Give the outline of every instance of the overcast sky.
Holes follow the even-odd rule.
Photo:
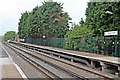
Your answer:
[[[26,11],[32,11],[33,8],[38,5],[42,5],[43,0],[0,0],[0,35],[5,35],[3,34],[7,31],[16,31],[17,33],[18,29],[18,23],[21,16],[21,12],[22,13]],[[52,0],[55,1],[59,2],[64,3],[63,7],[65,12],[66,10],[72,19],[72,22],[78,23],[79,22],[81,18],[85,19],[85,12],[87,5],[87,1],[89,0]]]

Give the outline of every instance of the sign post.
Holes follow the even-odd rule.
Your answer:
[[[107,54],[112,54],[112,56],[115,55],[115,57],[118,53],[118,48],[117,50],[118,46],[117,44],[118,42],[117,38],[118,40],[118,31],[107,31],[109,32],[104,32],[104,41],[105,45],[104,43],[104,48],[107,48],[103,50],[105,51],[106,49],[107,51],[108,49]],[[108,39],[108,41],[106,43],[105,41]],[[105,47],[106,45],[107,47],[108,48]]]
[[[104,36],[111,36],[118,35],[118,31],[107,31],[109,32],[104,32]]]

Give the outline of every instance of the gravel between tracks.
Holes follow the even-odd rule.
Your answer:
[[[70,71],[74,72],[74,71],[77,72],[76,74],[78,74],[78,75],[86,76],[86,78],[101,78],[99,76],[89,73],[88,72],[86,73],[86,71],[83,71],[84,70],[79,69],[72,66],[63,63],[49,58],[42,55],[38,55],[38,54],[36,54],[35,52],[28,51],[27,49],[24,49],[25,51],[29,52],[29,54],[32,54],[35,55],[47,61],[52,63],[52,64],[56,64],[64,68],[64,69],[66,69],[66,70],[70,70]],[[32,53],[35,53],[35,54]],[[18,47],[18,46],[17,47]],[[20,48],[21,48],[21,47]],[[52,57],[53,57],[53,56]],[[86,75],[87,75],[87,76]]]
[[[73,75],[68,73],[69,73],[60,69],[58,67],[55,67],[55,66],[51,65],[51,63],[47,63],[46,61],[45,62],[43,60],[40,59],[38,59],[30,55],[28,55],[29,53],[27,54],[23,52],[18,50],[18,52],[20,52],[22,55],[26,56],[27,58],[30,58],[33,61],[37,62],[40,65],[48,70],[51,72],[60,77],[59,78],[65,79],[65,78],[69,78],[70,79],[72,78],[72,79],[75,79],[76,80],[75,78],[77,77],[74,76],[73,78]],[[28,50],[25,49],[27,52]],[[36,54],[35,52],[32,52],[32,53],[35,53]],[[41,55],[42,57],[44,57]],[[31,52],[30,52],[31,53]],[[52,60],[51,61],[52,61]]]
[[[52,64],[56,64],[65,69],[67,70],[70,70],[71,72],[76,72],[76,74],[78,74],[78,75],[86,76],[86,78],[100,78],[99,76],[90,73],[82,70],[84,70],[79,69],[72,66],[71,66],[67,64],[64,64],[64,63],[58,61],[44,56],[46,56],[40,55],[36,53],[36,54],[33,54],[45,60],[52,63]],[[45,54],[40,52],[41,54]],[[54,56],[51,57],[55,58]],[[49,54],[48,56],[50,56]],[[67,61],[64,61],[67,62]],[[27,50],[26,50],[27,51]],[[31,52],[31,51],[30,51]],[[35,52],[34,52],[35,53]],[[32,53],[31,53],[32,54]],[[59,59],[60,60],[60,59]],[[86,75],[87,75],[87,76]]]
[[[9,50],[9,53],[12,58],[13,62],[14,62],[20,67],[27,77],[28,78],[46,78],[44,74],[41,73],[43,72],[38,72],[38,70],[37,70],[27,62],[20,57],[8,47],[4,45],[3,45],[8,52]]]
[[[56,60],[55,61],[48,58],[46,58],[41,55],[33,54],[43,58],[47,60],[47,61],[50,61],[55,64],[55,63],[58,64],[60,66],[65,68],[69,70],[76,71],[79,75],[82,75],[82,76],[84,75],[86,78],[90,78],[92,79],[95,78],[96,79],[97,78],[97,79],[99,78],[102,79],[100,76],[96,75],[90,73],[90,74],[87,72],[79,69],[75,69],[75,67],[74,68],[69,66],[67,66],[67,65],[65,66],[65,65],[63,66],[64,65],[58,62]],[[104,75],[107,75],[107,74],[103,73]],[[35,51],[33,53],[37,52],[37,51]],[[111,75],[112,76],[114,77],[113,75]],[[31,54],[31,51],[30,51]],[[52,56],[53,57],[53,56]],[[58,59],[58,58],[57,59]],[[82,67],[82,66],[81,66]],[[101,72],[102,73],[102,72]],[[86,75],[87,75],[87,76]],[[109,75],[110,76],[110,75]]]
[[[46,58],[48,61],[52,61],[53,63],[56,63],[56,61],[53,61],[51,59]],[[57,62],[57,65],[59,63],[59,65],[61,65],[62,66],[62,64],[61,63]],[[75,68],[72,67],[71,68],[69,68],[70,69],[74,70]],[[80,72],[79,72],[79,70],[77,70],[78,71],[78,73],[84,72],[80,70]],[[34,77],[30,77],[30,78],[36,78],[35,76],[37,76],[35,75]],[[68,66],[65,67],[65,65],[63,66],[68,69]],[[88,76],[88,74],[84,74]],[[95,78],[99,76],[94,77]],[[41,56],[43,58],[43,56]],[[91,77],[92,79],[93,77]],[[30,51],[31,54],[31,51]],[[28,73],[28,70],[27,73]],[[93,75],[90,75],[93,76]],[[38,56],[38,55],[36,54]],[[45,57],[44,58],[45,59]],[[22,63],[24,63],[22,62]],[[29,69],[27,68],[27,69]],[[33,71],[32,72],[33,73]],[[35,72],[35,73],[37,73]],[[41,77],[39,76],[41,78]],[[90,78],[90,76],[89,77]],[[39,78],[37,77],[37,78]],[[40,56],[39,57],[40,57]],[[30,66],[29,67],[30,67]],[[33,69],[32,69],[33,70]],[[25,72],[24,73],[25,73]],[[95,76],[95,75],[94,75]]]

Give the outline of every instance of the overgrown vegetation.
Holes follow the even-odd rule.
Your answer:
[[[86,20],[84,21],[81,19],[80,23],[78,24],[73,25],[72,29],[69,30],[69,20],[71,20],[67,12],[63,11],[63,4],[55,2],[42,2],[44,3],[40,6],[36,6],[31,12],[27,12],[23,13],[20,20],[18,29],[18,33],[20,38],[26,38],[26,42],[27,40],[28,42],[42,45],[47,45],[49,46],[62,48],[76,50],[94,53],[105,53],[103,52],[104,48],[104,32],[107,31],[120,31],[120,25],[119,27],[120,21],[120,14],[119,16],[120,9],[120,5],[119,7],[120,2],[88,2],[88,6],[86,10]],[[107,11],[111,11],[112,13],[113,14],[106,13]],[[43,36],[45,36],[44,40],[43,37]]]
[[[4,41],[11,40],[15,40],[16,34],[16,32],[14,31],[9,31],[5,33],[4,36]]]
[[[20,38],[43,38],[41,37],[46,36],[48,38],[59,38],[64,37],[64,36],[69,29],[69,23],[68,23],[71,19],[68,14],[67,12],[63,11],[63,4],[55,2],[42,2],[44,3],[40,6],[36,6],[32,11],[33,12],[26,12],[22,14],[19,24],[19,28],[18,26],[19,30],[18,30],[19,32],[18,33]]]
[[[69,30],[65,36],[65,38],[67,38],[65,42],[65,48],[68,49],[78,50],[83,51],[95,53],[105,53],[103,52],[104,50],[104,41],[103,36],[104,38],[104,32],[109,31],[120,31],[120,25],[119,27],[120,21],[120,15],[119,17],[120,5],[118,8],[118,6],[120,3],[120,2],[89,2],[88,4],[88,8],[86,10],[86,19],[84,23],[81,19],[80,24],[76,25],[74,25],[74,26],[70,31]],[[112,14],[106,13],[108,11],[112,12]],[[97,44],[97,42],[99,39],[99,44]]]
[[[119,7],[120,2],[89,2],[88,4],[88,8],[86,10],[86,17],[85,24],[87,27],[91,27],[94,32],[94,36],[99,36],[97,37],[102,36],[103,36],[105,31],[120,31],[120,24],[119,26],[120,22],[120,14],[119,16],[120,9],[120,5]],[[106,12],[109,12],[108,11],[113,13],[111,14]]]
[[[86,45],[85,44],[85,38],[89,38],[92,37],[93,33],[92,29],[89,27],[88,27],[82,23],[83,24],[78,24],[74,26],[75,27],[70,30],[70,32],[69,30],[65,36],[65,38],[67,38],[65,42],[65,48],[68,49],[80,50],[84,51],[82,48],[83,46],[84,49]],[[81,45],[82,47],[80,48]]]

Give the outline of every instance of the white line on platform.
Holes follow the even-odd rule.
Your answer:
[[[27,80],[27,77],[17,64],[14,62],[13,61],[10,55],[9,56],[9,52],[0,44],[1,46],[5,51],[9,57],[13,64],[16,68],[22,77],[22,78],[26,78]]]
[[[23,78],[27,78],[27,77],[17,64],[14,62],[13,63],[13,64],[17,69],[18,70],[22,77]]]

